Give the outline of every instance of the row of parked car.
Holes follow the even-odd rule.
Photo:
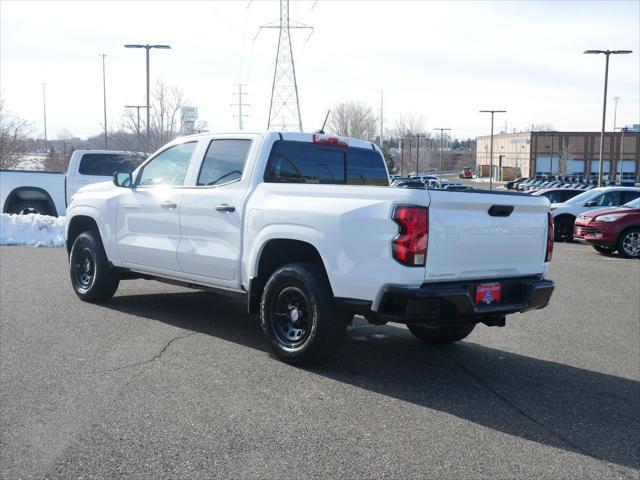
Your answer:
[[[390,175],[390,183],[392,187],[426,189],[438,189],[462,191],[467,190],[473,190],[472,187],[448,180],[437,177],[433,175],[417,176],[410,176]]]

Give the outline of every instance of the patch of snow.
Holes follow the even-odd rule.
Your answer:
[[[0,245],[16,245],[40,247],[53,247],[60,248],[65,245],[64,230],[65,218],[40,215],[35,214],[23,215],[18,215],[2,213],[0,216]]]
[[[15,168],[19,170],[26,170],[41,171],[45,169],[45,163],[47,159],[47,154],[27,154],[29,155],[24,155],[19,163]]]

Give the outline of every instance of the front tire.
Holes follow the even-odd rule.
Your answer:
[[[70,255],[70,276],[73,289],[76,294],[81,300],[92,303],[108,301],[115,293],[119,285],[119,278],[111,269],[98,232],[93,230],[81,233],[74,241]]]
[[[307,263],[296,263],[283,266],[274,272],[265,286],[262,296],[260,308],[261,326],[276,356],[285,362],[293,364],[318,363],[335,353],[340,346],[344,338],[349,317],[348,313],[336,307],[329,283],[323,270],[318,265]]]
[[[634,227],[625,231],[620,235],[617,246],[618,252],[625,258],[632,258],[636,259],[640,258],[640,228]]]
[[[459,326],[445,326],[432,328],[421,325],[412,325],[410,324],[406,326],[414,336],[424,343],[430,345],[440,345],[453,343],[461,340],[467,337],[475,329],[475,324]]]

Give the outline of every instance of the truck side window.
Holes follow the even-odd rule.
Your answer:
[[[245,163],[251,144],[251,140],[245,139],[221,139],[217,140],[212,140],[209,145],[201,167],[197,181],[197,186],[204,186],[221,185],[235,181],[241,178]]]
[[[620,200],[621,192],[617,191],[612,191],[614,192],[609,192],[602,195],[596,200],[596,205],[605,207],[608,206],[620,206]]]
[[[79,174],[83,175],[100,176],[111,176],[116,172],[131,172],[144,160],[143,156],[134,154],[130,155],[120,154],[96,153],[86,153],[82,155],[79,167]]]
[[[323,147],[305,142],[279,141],[275,143],[270,157],[265,177],[266,182],[285,183],[336,184],[345,184],[345,155],[343,150],[332,147]]]
[[[198,142],[187,142],[169,148],[160,153],[144,166],[137,182],[138,186],[175,185],[182,185],[185,177],[189,162]]]

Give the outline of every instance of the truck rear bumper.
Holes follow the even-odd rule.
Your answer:
[[[433,284],[424,284],[419,288],[389,287],[383,295],[377,315],[382,321],[416,324],[430,324],[437,325],[459,323],[475,323],[482,322],[493,325],[504,324],[504,315],[543,308],[548,304],[554,288],[554,282],[537,277],[524,277],[513,279],[491,279],[484,282],[500,282],[502,286],[502,298],[499,303],[489,304],[478,304],[474,301],[476,286],[484,281],[478,280],[466,282],[452,282]]]

